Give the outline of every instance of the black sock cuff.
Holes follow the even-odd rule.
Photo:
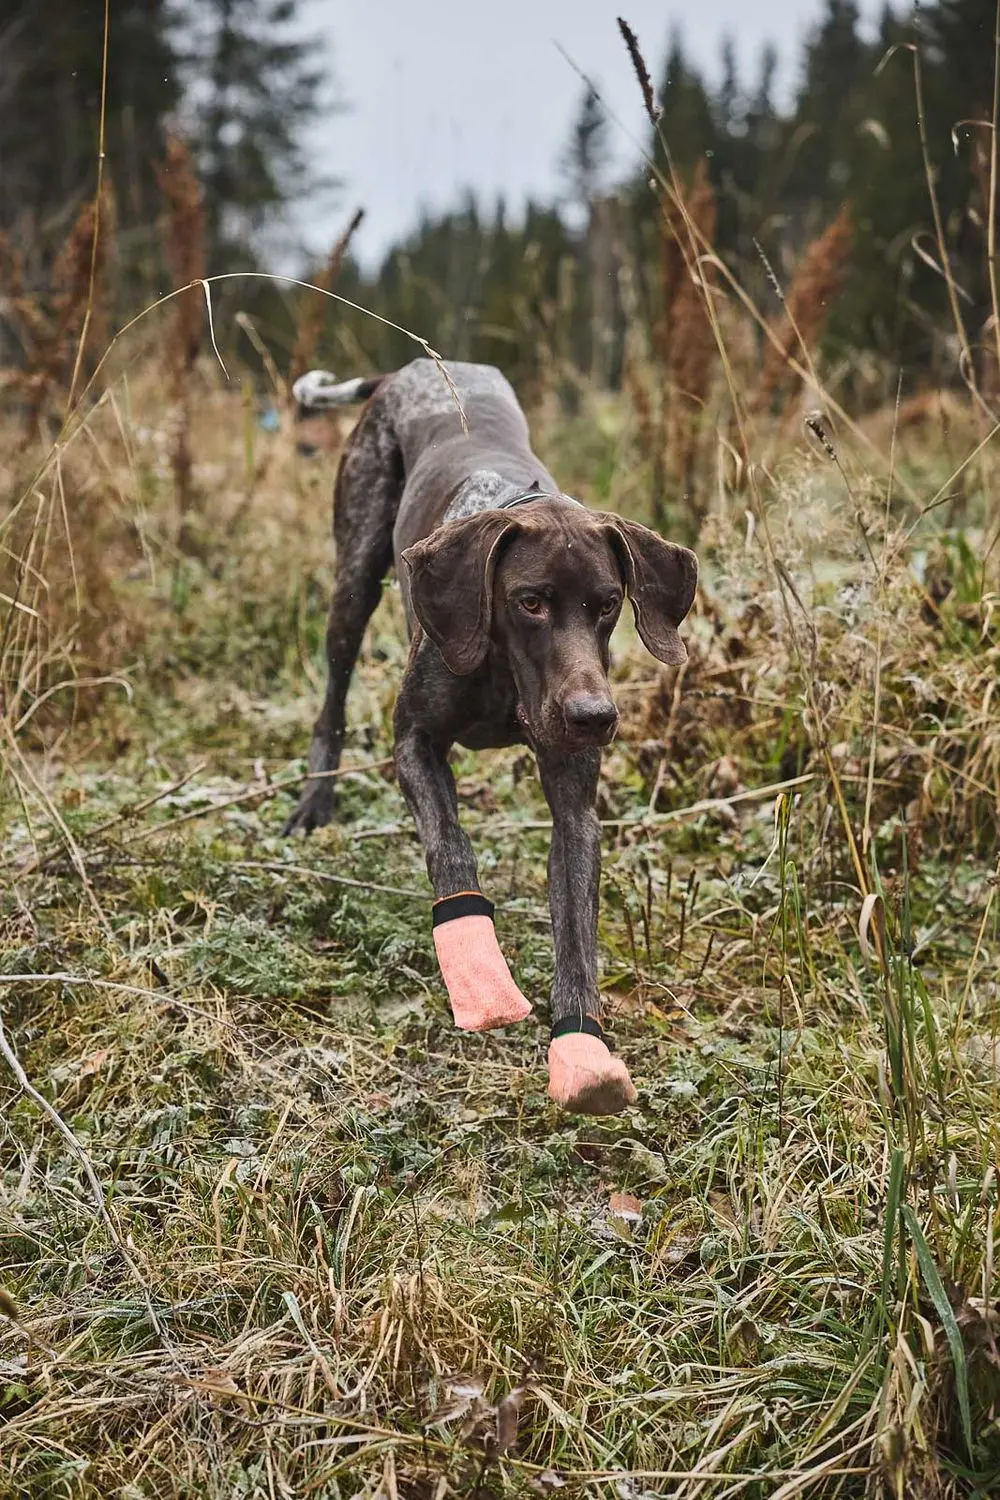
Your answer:
[[[432,910],[432,924],[435,929],[444,923],[461,917],[482,915],[494,919],[495,905],[479,892],[468,891],[455,894],[435,901]]]
[[[552,1025],[551,1032],[551,1041],[568,1034],[585,1034],[597,1037],[600,1040],[607,1042],[601,1023],[594,1017],[588,1015],[563,1017]]]

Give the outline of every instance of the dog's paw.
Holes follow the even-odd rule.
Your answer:
[[[292,836],[300,833],[306,835],[317,829],[327,825],[332,821],[334,809],[334,799],[330,787],[314,787],[304,793],[294,811],[285,822],[281,831],[283,836]]]
[[[531,1006],[516,984],[499,947],[492,919],[484,915],[466,915],[434,927],[433,936],[439,963],[457,1026],[465,1031],[485,1031],[504,1027],[525,1020],[531,1013]]]
[[[603,1040],[590,1034],[572,1033],[555,1038],[550,1044],[548,1055],[549,1069],[549,1097],[568,1112],[592,1115],[607,1115],[619,1113],[636,1100],[636,1091],[624,1063],[612,1054]]]

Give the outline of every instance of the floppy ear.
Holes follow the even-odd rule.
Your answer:
[[[618,557],[626,589],[631,601],[640,638],[654,657],[667,664],[680,664],[687,658],[687,650],[676,629],[693,604],[698,578],[698,563],[695,554],[687,548],[666,541],[647,527],[615,517],[609,519],[610,539]]]
[[[504,536],[520,528],[504,512],[488,511],[443,525],[428,537],[403,551],[402,560],[407,567],[412,610],[425,633],[438,648],[448,669],[456,675],[468,675],[481,665],[488,648],[491,622],[493,586],[498,550]]]

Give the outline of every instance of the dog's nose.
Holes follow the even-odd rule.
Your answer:
[[[614,728],[617,723],[618,715],[615,705],[608,697],[591,694],[575,694],[564,702],[564,715],[570,729],[593,734],[603,734]]]

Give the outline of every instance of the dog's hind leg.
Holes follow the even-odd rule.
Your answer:
[[[309,758],[309,771],[317,778],[307,782],[297,808],[285,824],[284,833],[308,832],[331,821],[334,804],[334,781],[326,774],[338,769],[343,741],[347,692],[368,621],[379,603],[383,578],[391,566],[393,528],[404,485],[403,461],[390,418],[375,398],[352,435],[340,463],[335,488],[333,530],[336,552],[335,580],[326,633],[328,677],[324,704],[315,724]]]

